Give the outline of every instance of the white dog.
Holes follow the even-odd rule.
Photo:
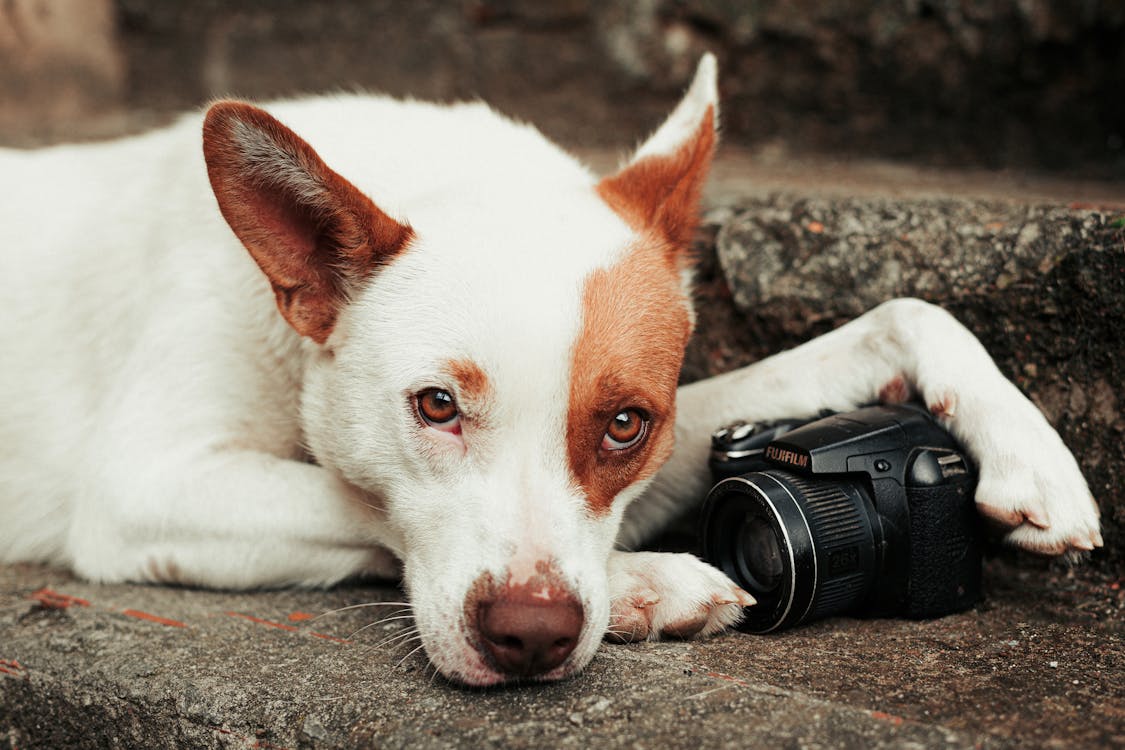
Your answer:
[[[588,663],[608,629],[629,638],[715,633],[736,620],[751,598],[716,570],[689,556],[615,551],[643,539],[707,490],[708,433],[733,418],[770,419],[914,396],[924,400],[980,466],[980,511],[1007,526],[1010,543],[1052,555],[1099,546],[1098,512],[1074,459],[1045,419],[999,372],[973,336],[941,310],[916,300],[891,301],[827,336],[749,368],[676,390],[682,355],[693,326],[689,245],[715,140],[718,111],[714,59],[707,55],[682,103],[618,173],[600,180],[536,132],[478,104],[438,106],[366,96],[312,98],[257,107],[230,101],[213,105],[202,123],[193,116],[168,129],[115,142],[0,155],[3,326],[0,330],[0,561],[37,560],[66,565],[93,581],[183,582],[218,587],[326,585],[357,574],[402,575],[427,654],[442,674],[473,685],[568,676]]]

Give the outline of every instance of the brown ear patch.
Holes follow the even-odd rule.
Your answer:
[[[620,262],[609,268],[596,270],[589,276],[584,287],[582,328],[572,352],[571,373],[567,420],[567,447],[570,471],[585,495],[588,507],[595,516],[607,513],[615,497],[629,485],[654,474],[671,454],[674,440],[675,399],[680,368],[691,328],[688,300],[684,299],[678,271],[669,261],[667,242],[651,235],[639,242]],[[647,438],[633,448],[612,452],[601,449],[602,438],[613,416],[632,407],[650,416]]]
[[[601,180],[596,190],[606,203],[634,229],[640,233],[658,231],[671,243],[669,249],[676,252],[689,246],[699,222],[699,202],[716,145],[714,106],[709,106],[694,134],[673,154],[644,157],[628,165],[616,174]]]
[[[280,312],[297,332],[323,344],[334,328],[337,314],[353,286],[404,249],[414,235],[409,225],[393,220],[352,184],[328,167],[305,141],[263,110],[241,102],[219,102],[209,109],[203,125],[203,144],[209,179],[223,216],[272,284]]]

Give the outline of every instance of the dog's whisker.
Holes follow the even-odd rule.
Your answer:
[[[385,508],[382,508],[369,502],[365,500],[360,500],[359,503],[365,507],[379,513],[385,512]]]
[[[410,603],[402,601],[394,602],[373,602],[356,604],[338,608],[324,612],[312,618],[310,622],[315,621],[327,616],[351,610],[362,608],[385,606],[400,606],[409,609],[413,609]]]
[[[409,616],[403,616],[405,617],[393,618],[385,618],[374,621],[360,627],[351,633],[348,637],[350,639],[367,630],[386,623],[390,620],[409,620],[413,618]],[[416,630],[416,628],[411,628],[406,631],[401,630],[396,630],[389,635],[398,635],[403,632],[409,632],[409,630]]]
[[[415,617],[410,609],[400,609],[388,613],[384,616],[377,619],[371,624],[377,624],[389,622],[397,620],[408,619],[412,619]]]
[[[420,636],[416,629],[412,629],[400,633],[396,633],[385,637],[368,647],[364,654],[373,651],[388,648],[393,651],[394,649],[410,643],[416,640],[421,640]]]
[[[395,669],[400,668],[404,662],[420,650],[422,650],[425,645],[421,644],[415,648],[408,653],[395,665]]]
[[[390,647],[398,641],[408,642],[416,638],[420,639],[419,632],[415,629],[410,629],[400,633],[396,633],[386,636],[376,643],[371,646],[372,649],[376,649]]]
[[[400,639],[396,642],[392,644],[387,644],[379,649],[381,651],[385,649],[387,653],[392,654],[401,649],[410,647],[412,644],[417,643],[421,646],[423,643],[420,634],[413,633],[406,637]],[[376,651],[376,645],[366,648],[362,655],[365,659],[371,652]]]
[[[347,637],[348,640],[354,639],[358,634],[370,628],[377,626],[382,621],[375,621],[362,626],[350,633]]]
[[[607,627],[603,636],[607,635],[617,637],[624,640],[633,641],[637,641],[637,632],[635,627],[630,628],[611,626]]]
[[[402,621],[411,621],[415,619],[414,613],[404,610],[398,610],[373,622],[372,625],[385,624]]]
[[[407,615],[403,615],[405,616],[384,618],[369,623],[353,631],[351,635],[349,635],[349,639],[354,638],[357,634],[374,627],[387,623],[388,621],[399,620],[412,620],[414,617]]]
[[[398,615],[394,615],[382,618],[372,623],[372,625],[382,624],[386,624],[398,621],[410,621],[414,620],[414,614],[400,614]]]

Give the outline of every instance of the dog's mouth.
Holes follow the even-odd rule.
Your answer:
[[[461,639],[458,657],[452,664],[447,660],[441,665],[434,661],[435,667],[450,680],[471,687],[490,687],[559,681],[573,676],[581,671],[591,659],[601,639],[587,633],[583,632],[573,643],[547,643],[542,645],[523,643],[504,643],[499,647],[501,655],[497,657],[497,646],[482,642],[480,635],[476,632]]]
[[[525,649],[542,650],[529,656],[507,654],[498,660],[492,648],[482,643],[480,634],[466,624],[461,628],[446,630],[443,635],[435,638],[423,637],[424,652],[434,670],[448,681],[465,687],[480,688],[559,681],[573,676],[581,671],[591,659],[600,642],[600,637],[584,632],[573,647],[568,644],[550,645],[543,647],[524,644],[504,643],[502,648],[518,652]],[[559,650],[564,650],[568,653],[558,662]]]
[[[513,674],[499,669],[492,664],[466,641],[466,649],[473,649],[473,653],[458,666],[438,667],[438,671],[450,681],[466,687],[477,688],[484,688],[559,681],[570,677],[580,672],[584,664],[578,661],[569,659],[562,664],[546,672],[521,674]]]

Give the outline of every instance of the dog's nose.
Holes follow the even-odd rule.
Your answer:
[[[576,646],[584,623],[583,607],[572,595],[555,591],[553,597],[529,592],[525,586],[514,589],[501,589],[493,599],[479,603],[477,611],[478,629],[488,653],[499,670],[513,677],[529,677],[545,673],[562,664]]]

